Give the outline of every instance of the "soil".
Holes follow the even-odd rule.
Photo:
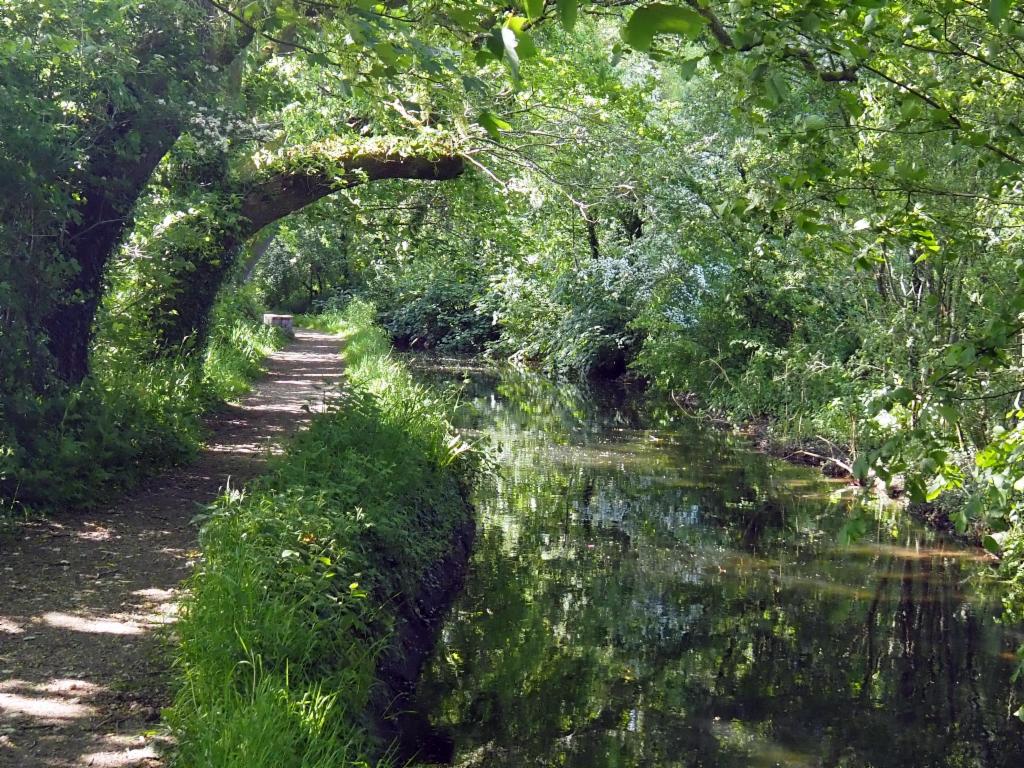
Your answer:
[[[128,495],[92,512],[66,512],[24,525],[0,539],[0,767],[35,768],[159,766],[167,738],[158,721],[171,696],[170,643],[178,591],[198,558],[195,514],[229,487],[236,488],[260,474],[270,453],[280,450],[281,440],[324,408],[341,375],[340,340],[328,334],[299,330],[293,343],[266,359],[267,374],[241,404],[226,407],[209,417],[210,439],[193,464],[168,470]]]

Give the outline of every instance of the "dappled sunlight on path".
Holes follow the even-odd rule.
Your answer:
[[[324,407],[340,379],[339,339],[325,334],[298,330],[296,342],[267,359],[267,374],[241,404],[227,406],[208,420],[211,433],[207,447],[193,464],[172,469],[106,508],[87,513],[70,513],[27,525],[0,541],[0,767],[34,768],[158,766],[162,738],[156,731],[161,709],[168,704],[168,654],[162,629],[174,621],[176,589],[198,557],[193,516],[227,487],[238,487],[260,473],[268,454],[280,450],[281,439]]]

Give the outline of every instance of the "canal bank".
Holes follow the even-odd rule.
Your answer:
[[[430,646],[448,601],[458,592],[473,531],[473,511],[467,496],[478,465],[447,419],[448,404],[414,381],[404,366],[392,357],[386,338],[372,323],[372,308],[354,301],[331,329],[344,337],[345,382],[324,410],[270,462],[268,474],[243,489],[233,490],[203,512],[202,554],[176,622],[178,695],[167,719],[176,739],[175,765],[226,768],[319,768],[393,764],[396,757],[388,743],[406,705],[401,701]]]

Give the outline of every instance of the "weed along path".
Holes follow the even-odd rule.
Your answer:
[[[81,766],[112,767],[159,765],[157,738],[151,734],[169,697],[167,656],[158,629],[173,620],[176,589],[189,572],[196,554],[197,530],[192,521],[200,505],[213,501],[228,484],[234,488],[260,474],[269,451],[322,407],[341,375],[338,337],[300,329],[293,344],[267,358],[267,374],[240,405],[226,407],[210,419],[211,438],[197,460],[155,478],[107,508],[87,513],[69,514],[30,524],[0,539],[0,766],[18,768]]]

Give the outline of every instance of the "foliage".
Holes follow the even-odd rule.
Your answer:
[[[492,184],[469,178],[438,193],[379,188],[348,196],[342,209],[348,235],[346,294],[372,292],[398,338],[436,343],[452,334],[497,355],[565,372],[620,371],[624,363],[658,387],[718,417],[769,423],[779,441],[819,440],[840,446],[862,482],[883,481],[916,501],[967,498],[951,517],[960,530],[1017,530],[1024,491],[1017,454],[1021,360],[1020,133],[1015,122],[1021,16],[1007,4],[954,4],[922,1],[909,3],[646,3],[604,23],[581,18],[571,36],[553,26],[508,20],[477,58],[483,75],[503,67],[520,87],[496,93],[477,116],[482,130],[471,157]],[[530,44],[508,48],[528,28]],[[988,539],[995,551],[1011,536]],[[492,334],[477,332],[489,320]]]
[[[252,276],[263,300],[287,309],[338,308],[355,296],[372,296],[388,329],[403,343],[485,353],[563,373],[609,375],[629,369],[663,391],[718,418],[769,422],[779,439],[820,439],[843,447],[859,480],[904,489],[913,500],[967,499],[952,519],[959,529],[990,533],[989,546],[1024,568],[1016,542],[1024,501],[1020,452],[1024,325],[1024,131],[1020,124],[1024,12],[1011,2],[775,0],[440,1],[394,4],[164,0],[82,3],[65,0],[0,0],[0,191],[8,203],[0,215],[0,480],[4,497],[33,500],[90,457],[89,472],[129,476],[152,456],[172,457],[195,417],[176,398],[207,386],[198,372],[217,295]],[[86,478],[66,498],[84,498],[94,483]],[[430,178],[452,182],[442,189],[410,181]],[[208,362],[225,379],[223,354]],[[126,367],[141,353],[145,371]]]
[[[308,213],[296,217],[295,221],[283,222],[268,244],[266,252],[254,267],[254,279],[267,306],[283,312],[309,312],[316,306],[321,306],[328,291],[335,294],[345,290],[348,282],[348,270],[345,258],[346,238],[344,231],[339,236],[331,221],[312,221]]]
[[[343,395],[294,440],[266,476],[244,491],[227,495],[211,507],[202,531],[203,563],[192,578],[179,625],[181,686],[169,719],[179,733],[177,761],[183,765],[226,766],[313,766],[368,765],[385,745],[375,744],[365,716],[381,653],[388,643],[398,595],[415,595],[425,571],[445,554],[457,529],[470,519],[464,484],[475,462],[445,418],[446,404],[414,381],[402,364],[390,356],[385,336],[372,325],[373,307],[355,301],[345,313],[319,321],[344,333],[347,382]]]
[[[35,414],[41,420],[51,420],[57,425],[54,430],[42,424],[7,446],[0,462],[0,481],[5,497],[21,507],[40,509],[63,505],[89,507],[104,500],[111,489],[128,487],[157,468],[184,459],[197,449],[203,437],[200,418],[211,406],[246,393],[249,383],[262,371],[261,360],[285,341],[279,331],[263,325],[249,295],[226,298],[216,309],[212,336],[200,360],[177,356],[160,358],[141,366],[137,347],[118,345],[118,339],[108,335],[96,354],[95,375],[65,400],[47,402],[47,409]]]
[[[252,223],[243,204],[259,185],[321,173],[321,194],[374,177],[374,162],[434,161],[452,145],[429,127],[394,136],[396,124],[378,109],[364,113],[376,128],[371,136],[346,122],[399,76],[390,68],[425,61],[451,63],[450,58],[423,43],[393,48],[379,36],[406,40],[411,30],[400,22],[356,8],[342,18],[311,20],[289,0],[239,8],[181,0],[87,4],[57,0],[0,3],[0,100],[10,118],[0,130],[0,190],[9,201],[0,219],[0,449],[3,498],[35,503],[60,499],[84,501],[97,486],[90,473],[124,483],[145,466],[179,456],[195,431],[194,403],[241,390],[244,369],[252,370],[255,347],[269,342],[238,330],[232,343],[253,348],[230,360],[226,327],[213,326],[212,379],[200,373],[217,292],[232,275]],[[356,97],[350,83],[337,83],[340,70],[382,60],[388,66],[359,78],[363,91]],[[85,457],[100,458],[66,494],[44,478],[67,477]],[[328,72],[339,95],[297,105],[322,83]],[[324,51],[347,38],[355,43],[338,60]],[[145,370],[131,377],[122,364],[140,354]],[[449,34],[426,25],[426,36]],[[98,403],[116,400],[111,413]]]

